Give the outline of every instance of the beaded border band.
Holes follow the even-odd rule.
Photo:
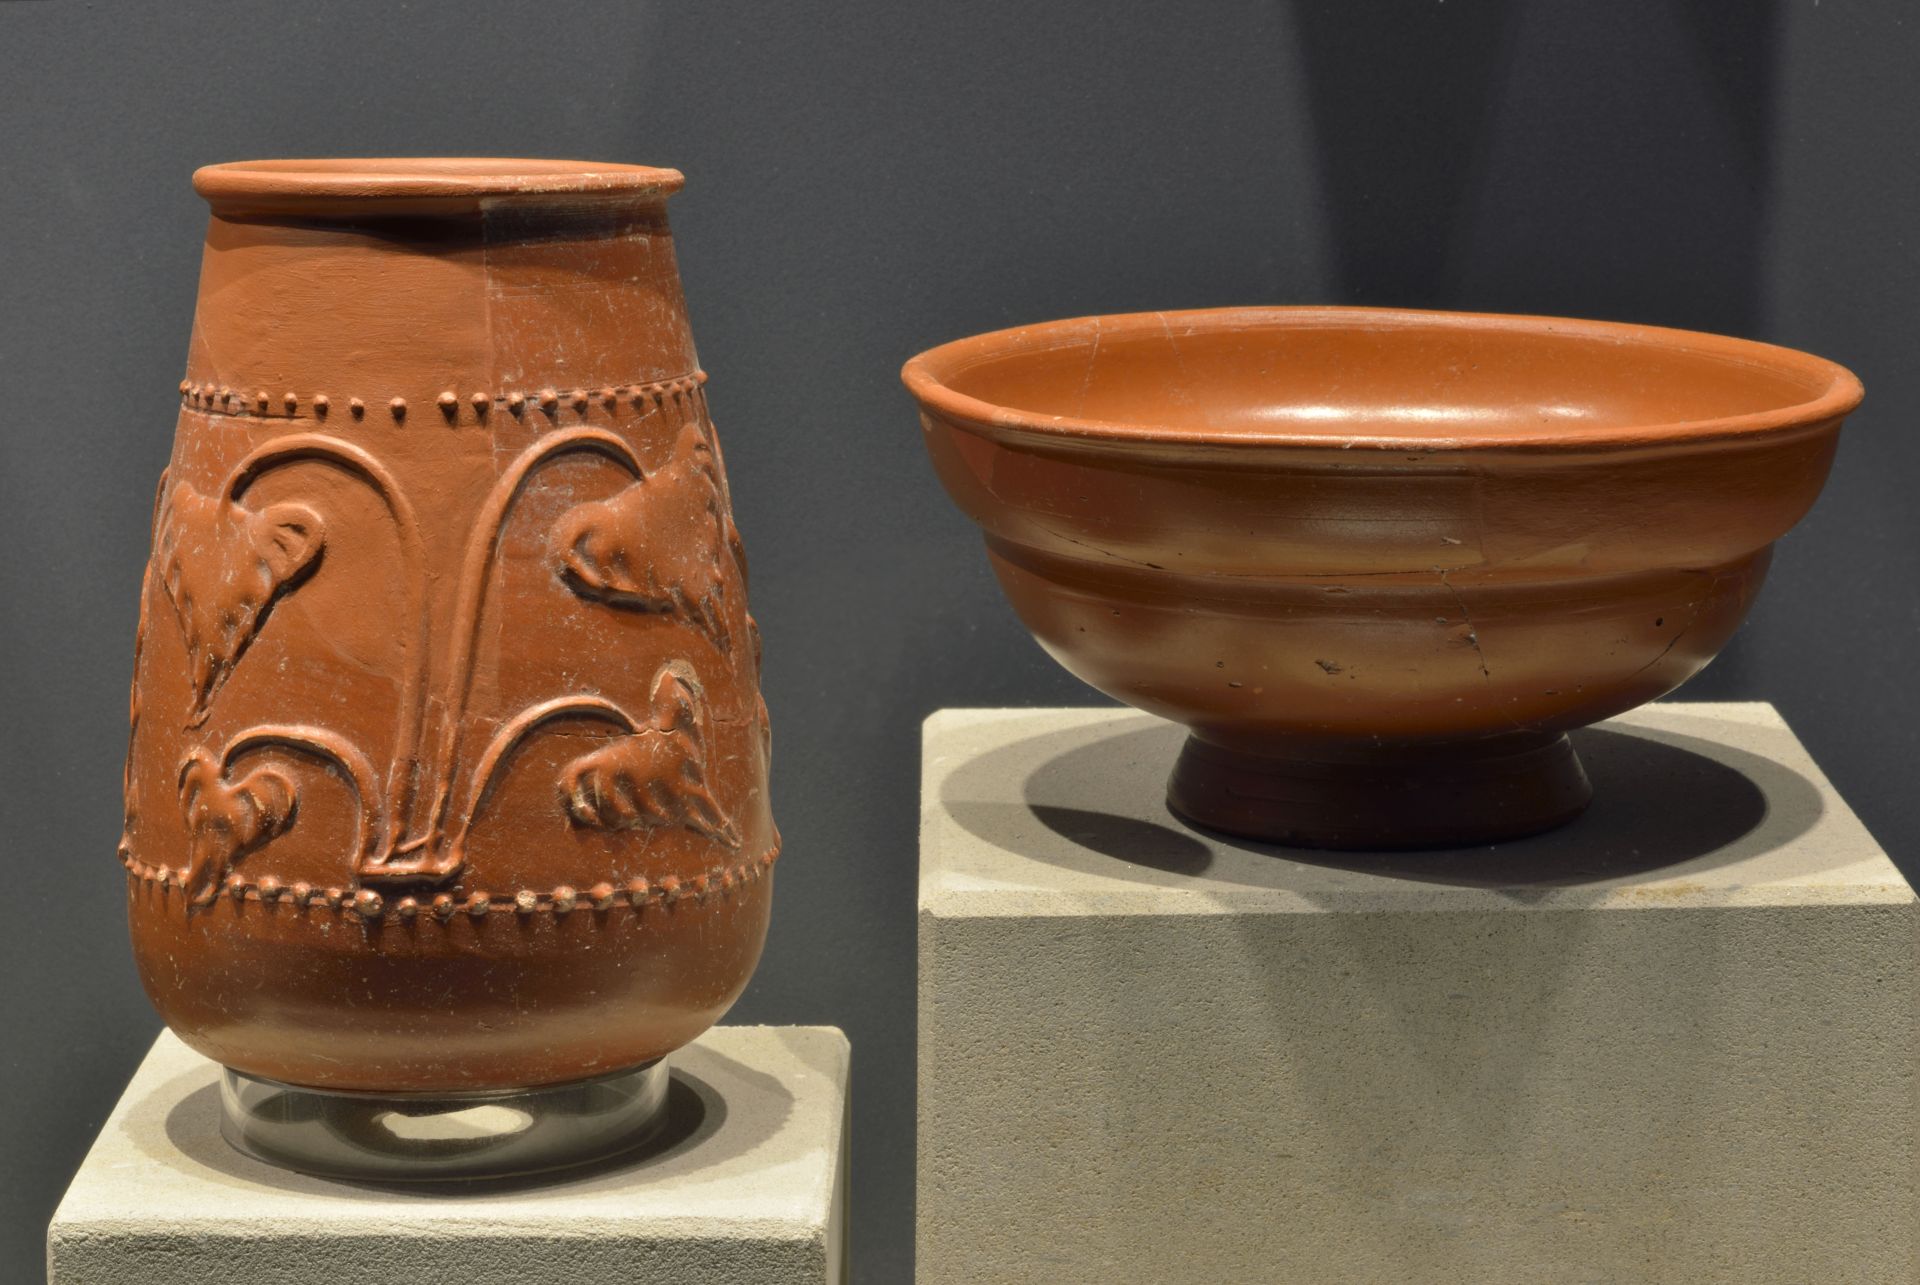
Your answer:
[[[407,895],[390,900],[374,889],[314,885],[303,881],[286,883],[271,875],[252,881],[237,873],[228,876],[222,892],[236,902],[285,903],[300,909],[329,909],[371,921],[390,914],[404,920],[420,917],[447,921],[463,914],[477,919],[493,914],[529,915],[546,912],[561,918],[577,910],[607,911],[623,904],[638,910],[650,905],[668,906],[687,899],[697,902],[726,895],[765,876],[779,856],[778,846],[759,858],[711,870],[684,879],[671,875],[656,879],[636,877],[620,885],[604,881],[582,890],[564,884],[545,891],[524,888],[510,895],[478,890],[459,896],[444,892],[424,898]],[[122,862],[131,880],[158,886],[163,891],[186,888],[184,871],[142,863],[122,852]]]
[[[624,406],[643,416],[666,402],[694,392],[707,382],[707,372],[697,370],[687,375],[667,380],[565,390],[550,386],[531,391],[473,391],[464,397],[453,389],[444,390],[423,409],[450,425],[486,423],[498,411],[518,419],[533,411],[557,420],[567,408],[583,418],[596,407],[616,416]],[[311,418],[323,420],[340,411],[359,422],[372,413],[397,423],[404,422],[413,408],[404,397],[364,399],[356,396],[340,401],[324,393],[302,394],[291,389],[276,397],[263,388],[250,393],[227,386],[183,380],[177,385],[182,404],[203,413],[246,418]]]

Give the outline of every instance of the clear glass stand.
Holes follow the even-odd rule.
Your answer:
[[[221,1083],[222,1135],[237,1149],[269,1164],[318,1175],[372,1181],[433,1181],[507,1177],[592,1163],[642,1146],[665,1121],[670,1077],[664,1061],[645,1066],[585,1081],[528,1089],[458,1093],[387,1094],[303,1088],[224,1069]]]

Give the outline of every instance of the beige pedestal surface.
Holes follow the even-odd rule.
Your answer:
[[[670,1057],[674,1077],[665,1144],[631,1160],[565,1177],[498,1186],[374,1187],[309,1178],[255,1162],[230,1149],[218,1133],[217,1067],[164,1032],[140,1067],[58,1208],[49,1231],[49,1279],[55,1285],[631,1285],[767,1285],[843,1281],[848,1043],[838,1029],[820,1027],[720,1027]]]
[[[1473,851],[1387,855],[1312,853],[1199,834],[1165,811],[1164,782],[1183,731],[1119,710],[943,710],[925,726],[920,911],[918,1270],[922,1282],[1474,1282],[1821,1282],[1916,1282],[1916,899],[1774,710],[1759,703],[1654,705],[1575,737],[1597,793],[1587,816],[1554,834]]]

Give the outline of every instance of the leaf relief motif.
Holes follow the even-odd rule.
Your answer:
[[[551,548],[562,580],[578,595],[628,609],[686,616],[724,651],[731,650],[731,633],[726,611],[728,596],[744,592],[733,575],[742,569],[740,539],[728,511],[711,447],[698,423],[690,420],[680,433],[670,463],[606,499],[580,504],[563,515],[552,531]]]
[[[761,632],[753,616],[749,613],[746,617],[746,627],[750,638],[753,669],[756,713],[759,723],[763,755],[771,758],[772,736],[770,715],[760,684],[763,668],[763,648]]]
[[[296,503],[279,503],[256,512],[224,497],[205,497],[183,482],[170,489],[160,514],[156,559],[161,583],[175,611],[187,648],[194,701],[192,724],[203,722],[213,699],[263,624],[273,604],[313,569],[324,541],[322,521],[311,509]]]
[[[648,715],[636,731],[613,738],[599,748],[568,762],[559,781],[563,806],[576,826],[613,830],[683,827],[736,848],[742,837],[707,785],[707,715],[703,690],[688,666],[672,661],[656,674]]]
[[[185,881],[191,904],[205,906],[213,901],[233,863],[284,832],[292,822],[296,803],[295,787],[286,775],[270,767],[257,768],[232,784],[226,781],[218,758],[203,749],[194,751],[183,764],[180,775],[180,798],[190,846]]]

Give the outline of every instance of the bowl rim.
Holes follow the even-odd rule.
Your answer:
[[[951,341],[914,355],[901,369],[902,381],[922,407],[962,426],[991,433],[1080,442],[1321,450],[1373,449],[1436,455],[1464,450],[1581,453],[1713,441],[1820,426],[1836,422],[1854,410],[1865,396],[1860,380],[1846,367],[1809,353],[1759,341],[1676,328],[1553,316],[1354,306],[1278,305],[1173,310],[1082,316],[986,332]],[[1441,328],[1482,332],[1556,333],[1614,343],[1634,341],[1825,382],[1823,390],[1809,400],[1739,415],[1611,427],[1578,432],[1522,433],[1453,432],[1444,435],[1316,434],[1237,429],[1176,430],[1162,425],[1049,415],[1000,406],[955,390],[944,381],[979,364],[1019,351],[1064,347],[1099,336],[1163,329],[1176,320],[1199,330],[1363,325],[1381,329]]]

